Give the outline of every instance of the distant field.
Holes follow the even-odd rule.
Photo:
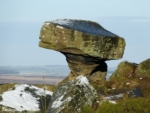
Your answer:
[[[7,83],[17,83],[21,84],[19,83],[34,84],[51,84],[56,85],[62,80],[66,77],[64,76],[35,76],[37,75],[29,76],[25,76],[11,75],[0,75],[0,84]]]
[[[0,84],[5,83],[19,83],[36,84],[43,84],[43,83],[47,84],[51,84],[56,85],[62,80],[69,75],[70,71],[69,67],[66,65],[49,65],[45,66],[0,66]],[[111,74],[113,73],[116,68],[109,68],[108,71],[108,76],[106,78],[108,79]]]

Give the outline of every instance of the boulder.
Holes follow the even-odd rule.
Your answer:
[[[63,84],[55,90],[51,98],[50,104],[48,109],[47,113],[81,113],[81,110],[83,106],[87,106],[92,107],[93,104],[96,100],[97,102],[98,95],[96,91],[90,84],[85,76],[79,75],[81,76],[76,77],[75,79]]]
[[[60,19],[58,20],[48,21],[44,23],[44,24],[41,29],[40,36],[41,41],[39,42],[39,46],[41,47],[58,51],[65,55],[70,69],[71,71],[68,77],[59,84],[61,84],[70,80],[71,80],[80,75],[85,75],[91,81],[89,82],[100,84],[104,82],[102,81],[105,81],[107,70],[107,64],[104,62],[107,60],[114,60],[122,58],[124,52],[125,46],[125,40],[121,37],[117,36],[117,35],[110,32],[103,28],[102,26],[95,22],[83,20],[82,20]]]
[[[139,64],[128,62],[129,61],[124,61],[120,63],[119,64],[115,72],[110,76],[109,81],[111,86],[110,87],[114,88],[118,88],[133,87],[135,86],[139,83],[134,79],[136,78],[135,71],[138,65]]]
[[[139,64],[135,71],[135,72],[137,76],[146,77],[150,77],[150,59],[148,59],[144,61]]]
[[[127,95],[128,93],[127,97],[128,95],[128,98],[132,98],[143,97],[143,96],[142,92],[140,88],[134,87],[136,88],[134,88],[130,91],[128,91]]]
[[[41,112],[40,110],[44,109],[44,107],[43,103],[45,103],[45,104],[49,102],[53,93],[50,91],[44,90],[44,89],[33,86],[33,85],[22,84],[20,85],[15,85],[12,89],[2,93],[0,97],[1,97],[0,105],[2,109],[2,112],[7,113],[36,113]]]
[[[119,64],[116,71],[111,75],[109,79],[112,79],[116,77],[126,77],[135,76],[135,69],[137,68],[138,64],[129,62],[128,61],[124,61],[120,63]]]

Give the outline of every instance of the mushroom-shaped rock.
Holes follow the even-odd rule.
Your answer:
[[[71,70],[70,74],[69,75],[63,82],[74,79],[76,76],[81,75],[85,75],[91,81],[89,82],[99,83],[105,80],[105,78],[107,70],[107,64],[104,62],[107,60],[113,60],[122,58],[124,51],[125,45],[125,41],[123,38],[116,35],[110,32],[105,29],[100,25],[97,23],[91,21],[79,20],[63,19],[59,19],[57,20],[49,21],[45,22],[41,29],[40,36],[41,42],[40,40],[39,46],[45,48],[55,50],[60,52],[65,55],[69,66]]]

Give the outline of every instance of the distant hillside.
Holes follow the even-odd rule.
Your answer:
[[[70,72],[70,70],[68,66],[66,65],[48,65],[44,66],[0,66],[0,75],[5,74],[12,74],[27,75],[39,75],[44,76],[42,75],[47,76],[68,76],[68,75]],[[110,67],[112,68],[108,68],[108,74],[109,74],[113,73],[116,69],[116,67]]]
[[[11,70],[5,69],[0,69],[0,74],[19,74],[19,72]]]

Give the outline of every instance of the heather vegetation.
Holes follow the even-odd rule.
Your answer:
[[[122,84],[122,87],[119,87],[113,88],[113,85],[111,85],[115,82],[113,80],[105,81],[107,82],[103,85],[93,85],[94,87],[97,91],[99,95],[99,98],[100,102],[97,107],[96,109],[91,107],[87,106],[82,107],[82,113],[139,113],[143,112],[144,113],[148,113],[150,110],[149,105],[150,107],[150,78],[148,77],[144,77],[141,79],[138,77],[130,78],[138,84],[134,85],[126,84],[123,80],[119,79],[121,81],[118,81],[118,87],[120,82],[120,84]],[[124,96],[116,101],[116,104],[111,103],[108,101],[103,101],[104,98],[102,97],[112,95],[116,95],[118,94],[124,94]],[[48,103],[50,103],[43,97],[41,97],[41,109],[40,113],[45,113],[48,107]],[[0,92],[1,94],[6,91],[13,87],[16,84],[1,84],[0,87]],[[140,89],[142,96],[138,97],[130,96],[129,93],[133,88],[137,88]],[[46,89],[47,90],[54,91],[56,88],[56,86],[49,85],[47,84],[39,85],[35,84],[35,86]],[[6,112],[2,112],[2,108],[0,108],[0,113],[4,113]],[[118,80],[117,78],[116,82]],[[124,83],[122,83],[123,81]],[[7,113],[9,113],[8,111]]]
[[[86,106],[84,108],[83,106],[82,113],[149,113],[150,109],[149,107],[150,105],[150,98],[140,97],[138,98],[128,98],[120,100],[119,100],[117,104],[113,104],[107,101],[106,101],[99,105],[98,109],[96,111],[92,110],[94,109]]]
[[[139,77],[131,77],[131,80],[137,83],[135,84],[126,84],[125,80],[122,79],[118,77],[117,78],[114,82],[114,80],[107,81],[104,86],[99,86],[93,85],[99,94],[101,94],[101,96],[99,96],[99,100],[101,100],[99,104],[97,109],[95,111],[93,107],[84,106],[82,109],[82,113],[149,113],[150,111],[150,107],[149,109],[150,103],[150,78],[148,77],[144,77],[140,79]],[[118,94],[123,94],[125,95],[121,98],[117,100],[116,99],[116,104],[110,103],[110,102],[106,100],[107,101],[102,101],[105,94],[106,95],[115,95]],[[136,95],[133,95],[130,93],[134,88],[139,89],[139,90],[141,94],[140,96],[135,94]],[[118,86],[119,87],[113,88],[113,83],[114,83],[117,82]]]

